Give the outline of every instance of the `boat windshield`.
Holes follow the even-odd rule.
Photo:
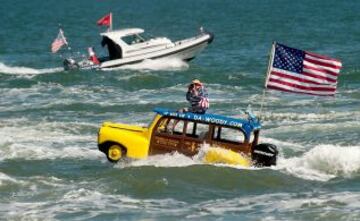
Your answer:
[[[129,45],[140,43],[144,42],[145,41],[144,37],[140,36],[139,34],[135,34],[135,35],[126,36],[122,38],[123,41]]]

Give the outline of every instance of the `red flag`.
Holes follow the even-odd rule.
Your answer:
[[[89,56],[88,60],[92,61],[94,64],[100,64],[100,62],[97,57],[92,47],[89,47],[88,50]]]
[[[106,15],[97,21],[97,25],[102,26],[100,25],[107,26],[111,27],[112,21],[112,13],[108,13],[110,14]]]

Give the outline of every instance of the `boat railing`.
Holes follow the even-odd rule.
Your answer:
[[[180,45],[185,43],[190,42],[192,41],[200,38],[209,33],[203,32],[199,32],[201,33],[197,35],[193,37],[192,37],[182,40],[174,42],[175,45]]]

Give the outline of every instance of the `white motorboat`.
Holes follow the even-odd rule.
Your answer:
[[[187,61],[191,60],[205,48],[209,44],[213,41],[214,35],[211,33],[207,32],[202,28],[200,28],[200,32],[197,36],[173,42],[169,39],[165,37],[158,37],[146,39],[142,36],[145,30],[138,28],[128,28],[101,33],[102,39],[101,45],[104,47],[106,46],[108,50],[108,56],[98,58],[98,62],[94,62],[88,59],[78,60],[74,58],[68,58],[64,60],[64,66],[65,70],[76,69],[91,69],[95,68],[98,69],[118,67],[127,64],[137,63],[147,59],[170,58],[175,58]]]

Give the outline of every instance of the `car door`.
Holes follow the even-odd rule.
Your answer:
[[[168,153],[176,151],[181,152],[184,135],[184,129],[185,121],[180,119],[168,117],[162,117],[154,127],[150,143],[150,152],[149,150],[150,155]]]
[[[188,121],[185,128],[185,133],[183,145],[182,152],[187,155],[192,156],[198,153],[199,150],[202,146],[209,138],[209,124],[201,123],[200,122]]]
[[[211,136],[211,146],[218,147],[220,147],[233,150],[233,151],[240,152],[247,154],[250,154],[251,149],[251,145],[249,143],[245,138],[245,134],[244,133],[241,129],[237,128],[214,125],[213,128],[213,132]]]

